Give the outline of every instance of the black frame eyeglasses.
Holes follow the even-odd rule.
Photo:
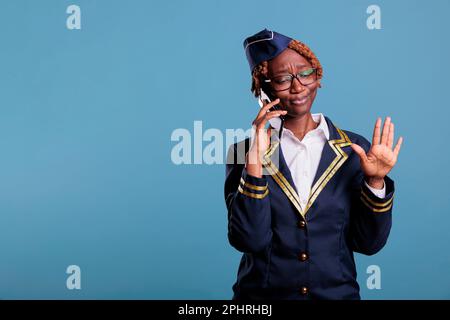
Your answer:
[[[299,72],[295,74],[289,74],[277,76],[270,79],[265,79],[263,82],[270,83],[274,91],[282,91],[289,90],[292,85],[294,77],[304,86],[310,85],[317,81],[317,68],[309,68]]]

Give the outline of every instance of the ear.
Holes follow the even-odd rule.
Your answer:
[[[322,88],[322,86],[320,80],[318,82],[318,88]]]

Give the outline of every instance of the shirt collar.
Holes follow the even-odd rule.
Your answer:
[[[319,123],[318,127],[312,130],[317,130],[317,131],[322,133],[326,139],[327,140],[329,140],[330,135],[328,126],[325,118],[323,114],[321,113],[315,113],[310,115],[312,116],[314,122]],[[277,133],[279,132],[279,127],[280,129],[281,122],[279,118],[274,118],[269,120],[272,127]],[[288,130],[288,132],[293,135],[293,134],[289,129],[285,128],[283,128],[282,136],[286,134]],[[278,134],[276,135],[276,139],[278,139]],[[277,121],[270,121],[271,120],[279,120]]]

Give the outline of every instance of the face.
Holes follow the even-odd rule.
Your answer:
[[[316,96],[320,80],[305,86],[300,83],[298,79],[294,78],[291,86],[289,89],[282,91],[271,91],[271,95],[280,99],[281,106],[288,111],[288,116],[295,117],[301,116],[309,113],[314,100]],[[274,77],[290,74],[296,74],[312,67],[308,60],[292,49],[288,48],[276,57],[268,62],[268,76],[271,80]]]

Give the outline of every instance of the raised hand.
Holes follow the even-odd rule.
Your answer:
[[[254,132],[251,139],[251,143],[249,151],[247,155],[246,164],[246,168],[248,173],[256,177],[262,177],[262,169],[261,158],[268,148],[270,144],[271,129],[270,128],[266,130],[265,126],[268,121],[273,118],[278,117],[287,113],[285,110],[280,110],[272,111],[268,110],[280,102],[278,98],[274,101],[269,103],[264,102],[264,106],[260,110],[252,125]]]
[[[380,189],[383,187],[383,179],[393,168],[397,161],[401,146],[404,138],[400,136],[393,150],[394,134],[394,125],[391,121],[391,117],[386,117],[383,128],[382,133],[380,133],[381,123],[381,118],[377,119],[374,127],[372,143],[370,150],[366,154],[363,148],[354,143],[351,146],[353,150],[357,153],[360,158],[361,167],[366,179],[367,183],[372,187]]]

